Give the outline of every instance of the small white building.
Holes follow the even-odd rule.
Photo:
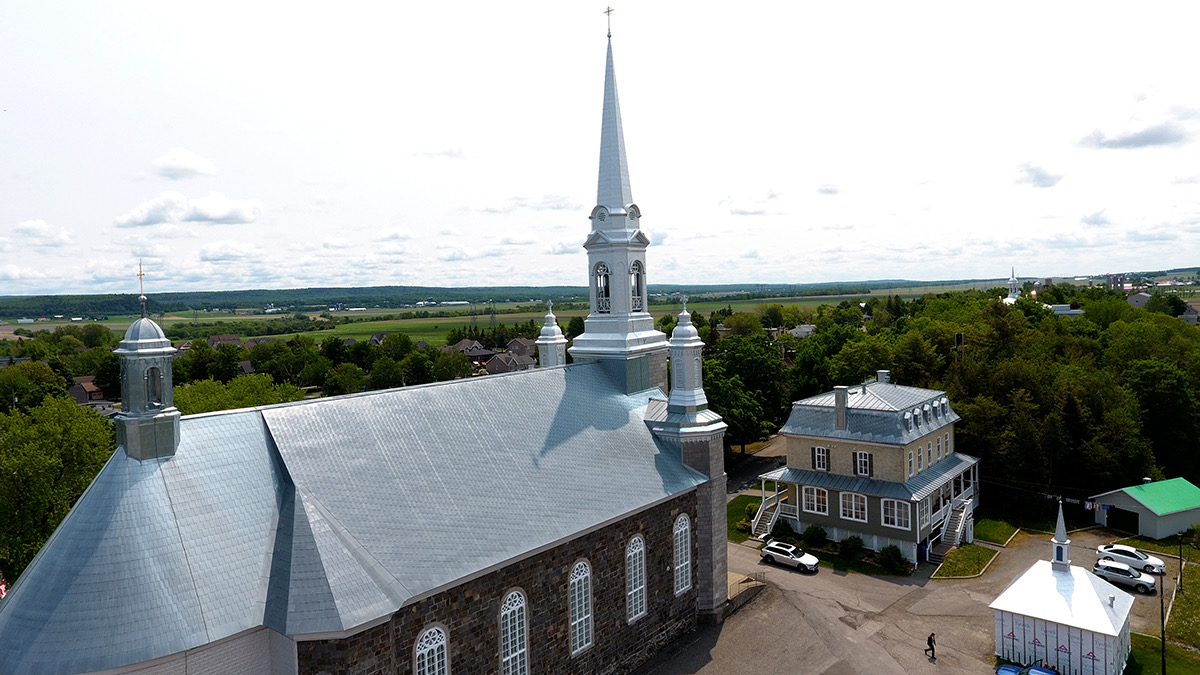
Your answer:
[[[1061,673],[1076,675],[1118,675],[1123,672],[1130,649],[1130,613],[1135,599],[1131,595],[1084,569],[1070,564],[1068,539],[1060,505],[1051,561],[1038,561],[1012,583],[990,606],[995,615],[995,648],[997,656],[1021,664],[1047,663]]]

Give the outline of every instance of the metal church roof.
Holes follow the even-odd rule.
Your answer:
[[[1118,636],[1128,619],[1134,603],[1133,596],[1083,568],[1073,565],[1063,571],[1054,570],[1050,561],[1040,559],[1010,584],[1008,588],[989,605],[990,609],[1008,612],[1105,635]],[[1111,606],[1108,601],[1110,596],[1114,599]]]
[[[169,655],[263,625],[288,635],[341,632],[386,617],[403,605],[696,488],[707,480],[654,438],[643,419],[649,398],[659,390],[626,396],[609,377],[602,363],[592,363],[184,418],[175,457],[137,462],[118,450],[0,606],[0,673],[19,675],[111,669]]]

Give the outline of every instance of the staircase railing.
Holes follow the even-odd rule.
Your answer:
[[[755,533],[759,531],[763,518],[769,518],[767,525],[767,531],[769,532],[778,514],[778,505],[783,495],[781,493],[765,497],[760,506],[752,524],[751,532]]]

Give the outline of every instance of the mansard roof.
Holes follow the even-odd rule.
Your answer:
[[[837,430],[835,422],[836,402],[835,392],[826,392],[794,403],[791,415],[781,430],[784,434],[821,437],[889,444],[907,444],[952,424],[960,418],[950,407],[944,392],[881,382],[870,382],[847,388],[845,429]]]
[[[388,616],[401,606],[603,526],[695,488],[707,479],[682,463],[679,453],[657,440],[643,420],[648,402],[658,389],[626,396],[599,361],[556,368],[183,418],[176,456],[138,462],[119,448],[0,606],[0,672],[16,675],[115,668],[177,653],[263,625],[288,635],[345,633]],[[494,405],[507,399],[525,402],[517,407]]]

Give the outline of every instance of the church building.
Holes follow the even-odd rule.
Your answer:
[[[570,352],[551,309],[538,340],[541,368],[503,375],[185,417],[172,405],[172,345],[155,322],[145,316],[130,326],[118,350],[124,407],[116,418],[118,449],[0,605],[0,674],[21,675],[84,673],[456,674],[627,673],[701,621],[720,619],[727,603],[725,488],[721,418],[709,410],[701,382],[701,341],[685,307],[670,339],[655,329],[647,307],[647,239],[630,192],[610,36],[606,64],[598,196],[587,238],[590,313]],[[526,404],[515,408],[494,405],[515,398]]]

